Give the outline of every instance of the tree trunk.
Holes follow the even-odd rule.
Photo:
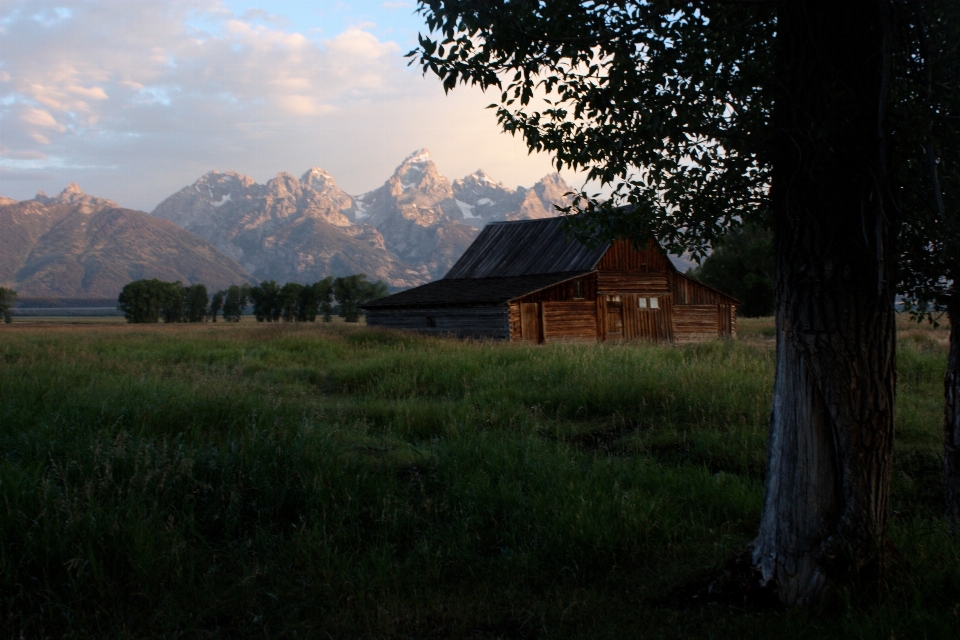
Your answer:
[[[960,395],[960,329],[956,326],[960,319],[960,292],[954,291],[948,299],[948,316],[950,324],[950,345],[945,383],[944,456],[944,471],[947,520],[954,532],[960,532],[960,408],[956,405]]]
[[[827,583],[876,579],[882,570],[892,449],[895,381],[894,240],[895,218],[885,185],[884,112],[889,24],[884,1],[861,0],[831,5],[829,11],[820,3],[796,0],[779,5],[774,123],[780,136],[774,161],[772,194],[776,245],[777,331],[777,365],[770,425],[764,504],[759,534],[753,543],[752,560],[764,586],[774,590],[785,605],[800,604],[817,598]]]

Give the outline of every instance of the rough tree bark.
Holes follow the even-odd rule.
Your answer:
[[[769,433],[766,485],[760,531],[752,546],[752,560],[764,586],[775,590],[784,604],[801,604],[817,598],[827,582],[877,578],[882,567],[892,449],[895,381],[894,250],[894,213],[885,188],[884,110],[890,27],[885,0],[859,0],[831,5],[828,11],[818,2],[796,0],[779,4],[774,121],[780,135],[773,164],[772,200],[775,220],[777,309],[777,365]]]
[[[947,519],[952,529],[956,532],[960,531],[960,408],[956,405],[960,397],[960,329],[957,325],[960,320],[960,292],[954,290],[948,300],[947,310],[951,329],[950,334],[950,345],[945,383],[944,450],[944,472]]]

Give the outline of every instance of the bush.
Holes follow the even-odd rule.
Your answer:
[[[713,254],[706,259],[700,267],[688,274],[701,282],[739,299],[743,303],[738,309],[739,316],[754,317],[771,315],[775,308],[774,284],[773,233],[769,228],[753,225],[747,225],[724,237],[715,247]]]
[[[118,309],[123,312],[128,322],[133,323],[158,323],[162,314],[169,323],[169,316],[175,312],[179,314],[180,298],[177,289],[181,284],[165,282],[158,279],[144,279],[128,283],[118,296]]]
[[[12,308],[17,298],[17,292],[12,289],[0,287],[0,314],[3,318],[4,322],[9,324],[12,320],[10,311]]]
[[[347,277],[337,278],[333,284],[334,290],[337,300],[340,304],[340,315],[348,322],[357,322],[361,314],[359,304],[387,296],[387,285],[381,281],[374,283],[367,281],[365,274],[356,274]]]

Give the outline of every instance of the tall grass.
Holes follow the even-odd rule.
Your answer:
[[[891,534],[901,557],[888,592],[875,603],[839,603],[816,611],[756,612],[736,608],[694,607],[679,595],[747,544],[758,526],[773,357],[767,325],[745,323],[744,339],[677,348],[645,345],[549,345],[545,347],[465,342],[345,326],[11,327],[0,333],[0,628],[9,637],[518,637],[879,637],[949,637],[959,631],[960,545],[948,535],[940,514],[938,474],[944,347],[940,332],[914,332],[901,341],[899,412]]]

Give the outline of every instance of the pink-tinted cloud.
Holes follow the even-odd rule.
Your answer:
[[[1,194],[21,198],[37,186],[28,173],[59,176],[64,184],[78,179],[91,191],[132,206],[151,208],[158,200],[212,168],[247,172],[261,181],[280,171],[300,172],[311,166],[323,166],[349,191],[357,193],[377,186],[412,149],[429,147],[442,170],[455,178],[481,167],[505,182],[528,184],[550,169],[547,158],[528,156],[522,142],[500,135],[491,112],[484,109],[491,99],[466,89],[446,98],[436,79],[426,79],[405,64],[405,47],[376,35],[375,25],[358,21],[338,33],[325,33],[322,40],[270,11],[269,5],[235,14],[218,0],[166,0],[162,3],[121,0],[8,0],[0,6],[0,140]],[[42,187],[53,192],[64,185],[52,184]]]

